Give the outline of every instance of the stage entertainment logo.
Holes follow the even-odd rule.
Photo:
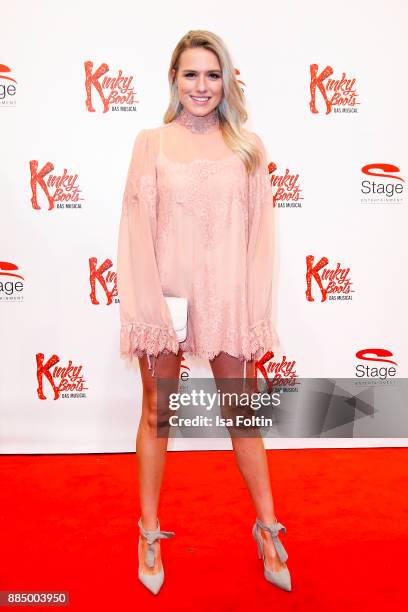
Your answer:
[[[16,107],[16,101],[15,97],[17,90],[17,81],[5,73],[11,73],[11,69],[5,64],[0,64],[0,99],[1,107]]]
[[[74,366],[70,359],[66,365],[60,366],[56,365],[61,361],[58,356],[54,353],[46,362],[43,353],[36,353],[36,372],[38,385],[37,390],[37,395],[39,399],[44,400],[49,399],[44,393],[43,383],[47,380],[52,391],[54,401],[60,398],[71,399],[86,398],[87,394],[83,392],[89,388],[83,385],[86,381],[82,373],[83,365]]]
[[[365,384],[370,383],[370,379],[378,383],[378,380],[383,381],[385,385],[397,377],[397,370],[398,362],[388,358],[393,357],[393,353],[387,349],[381,348],[367,348],[357,351],[355,355],[360,362],[355,365],[355,377],[363,379],[360,383]]]
[[[360,202],[364,204],[400,204],[404,202],[404,179],[395,173],[400,172],[399,167],[393,164],[381,163],[375,163],[366,165],[361,168],[363,175],[370,177],[380,177],[376,179],[371,179],[363,178],[361,185],[361,193],[364,197],[360,197]]]
[[[346,78],[346,74],[344,71],[339,79],[329,78],[334,72],[332,67],[328,65],[319,73],[319,68],[318,64],[310,64],[310,99],[309,103],[310,111],[315,114],[320,114],[316,107],[316,92],[318,89],[326,106],[326,115],[332,112],[337,113],[355,113],[359,111],[355,106],[361,104],[355,99],[358,97],[355,86],[356,78]]]
[[[86,108],[88,112],[96,112],[93,103],[92,93],[97,94],[97,98],[102,102],[103,113],[110,111],[137,111],[137,110],[134,88],[132,84],[134,76],[124,76],[121,70],[111,75],[107,75],[110,69],[107,63],[100,64],[98,68],[94,70],[94,66],[92,61],[85,61],[84,66],[85,70]]]
[[[16,264],[6,261],[0,261],[0,302],[10,302],[23,301],[24,297],[23,293],[24,287],[24,277],[16,272],[19,268]]]
[[[352,300],[353,289],[351,289],[352,282],[349,277],[350,268],[342,267],[338,262],[335,268],[326,267],[329,262],[328,258],[323,256],[315,264],[313,254],[306,256],[306,297],[308,301],[313,302],[312,289],[312,282],[314,278],[315,283],[320,291],[321,298],[321,302],[328,300]]]

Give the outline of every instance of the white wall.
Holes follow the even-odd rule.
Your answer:
[[[393,173],[404,179],[407,165],[406,76],[407,43],[404,28],[408,14],[405,3],[364,0],[338,5],[322,2],[281,2],[253,0],[249,5],[208,1],[198,6],[186,0],[171,3],[105,2],[97,1],[62,3],[41,0],[5,4],[0,62],[12,70],[1,74],[15,79],[15,94],[0,101],[1,149],[1,261],[16,265],[22,280],[21,300],[11,300],[4,288],[0,291],[1,339],[0,370],[0,453],[133,451],[140,410],[141,385],[138,369],[127,368],[119,356],[119,307],[117,298],[108,306],[102,286],[96,282],[97,305],[90,300],[89,258],[112,261],[110,272],[116,273],[116,245],[123,187],[135,134],[142,128],[159,126],[168,101],[167,71],[173,47],[189,29],[211,29],[225,40],[244,85],[250,117],[247,127],[260,134],[279,175],[299,174],[303,208],[279,209],[279,245],[276,323],[285,356],[295,362],[299,377],[354,377],[357,350],[377,346],[391,350],[400,377],[407,376],[407,251],[406,247],[407,203],[405,182],[388,178],[385,183],[403,185],[402,203],[361,203],[362,166],[374,163],[395,164],[400,170]],[[91,60],[95,68],[106,61],[110,75],[134,76],[137,112],[102,112],[102,103],[93,87],[94,113],[87,111],[84,63]],[[83,208],[47,210],[45,195],[38,189],[40,210],[32,208],[29,160],[54,163],[54,174],[77,174]],[[310,64],[333,66],[333,78],[355,78],[358,113],[326,113],[321,94],[316,92],[317,115],[309,111]],[[329,259],[328,267],[349,266],[354,292],[352,301],[321,302],[316,283],[312,285],[315,302],[306,301],[305,259],[308,254]],[[38,399],[35,355],[59,356],[58,366],[81,365],[86,387],[84,398],[54,399],[50,384],[43,378],[45,400]],[[269,440],[270,447],[406,445],[405,439]],[[170,448],[230,448],[229,440],[172,440]],[[187,357],[192,376],[210,376],[209,365]],[[0,283],[10,280],[3,265]],[[114,274],[107,284],[109,291],[114,287]],[[0,77],[0,85],[14,83]]]

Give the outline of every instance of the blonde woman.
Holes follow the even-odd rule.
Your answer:
[[[269,180],[265,147],[258,135],[241,127],[247,118],[243,95],[228,51],[220,37],[208,31],[194,29],[182,37],[173,53],[169,67],[170,101],[161,127],[140,130],[136,138],[124,193],[119,236],[117,277],[121,319],[121,356],[128,360],[138,355],[143,389],[142,413],[137,436],[137,455],[140,489],[139,579],[154,595],[161,589],[164,577],[159,540],[174,536],[173,532],[161,531],[157,514],[168,439],[157,436],[157,377],[178,379],[182,355],[186,353],[209,360],[215,378],[243,378],[248,366],[249,376],[254,376],[254,361],[276,345],[277,339],[272,323],[273,197]],[[276,519],[263,439],[259,437],[232,437],[232,443],[238,465],[252,498],[257,518],[253,529],[266,580],[286,590],[291,590],[290,574],[286,564],[287,554],[278,536],[286,528]],[[180,343],[173,327],[170,311],[164,296],[184,296],[188,298],[188,329],[186,339]]]

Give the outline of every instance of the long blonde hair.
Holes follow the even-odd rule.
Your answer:
[[[170,89],[170,102],[163,119],[165,124],[172,122],[182,109],[179,99],[176,78],[179,67],[180,54],[185,50],[193,48],[202,47],[213,52],[217,57],[222,71],[223,91],[223,97],[216,110],[219,118],[221,131],[225,142],[229,148],[240,156],[246,167],[248,173],[254,172],[258,167],[261,160],[261,154],[258,147],[251,142],[244,134],[241,127],[248,117],[245,105],[245,97],[237,80],[230,55],[222,39],[210,31],[202,30],[190,30],[180,39],[173,52],[168,73]],[[173,78],[172,72],[173,68],[176,74]]]

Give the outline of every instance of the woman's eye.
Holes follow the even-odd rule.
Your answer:
[[[216,79],[220,78],[220,75],[217,73],[210,73],[209,77],[213,78],[215,77]],[[195,73],[186,73],[185,76],[188,77],[192,77],[196,76]]]

